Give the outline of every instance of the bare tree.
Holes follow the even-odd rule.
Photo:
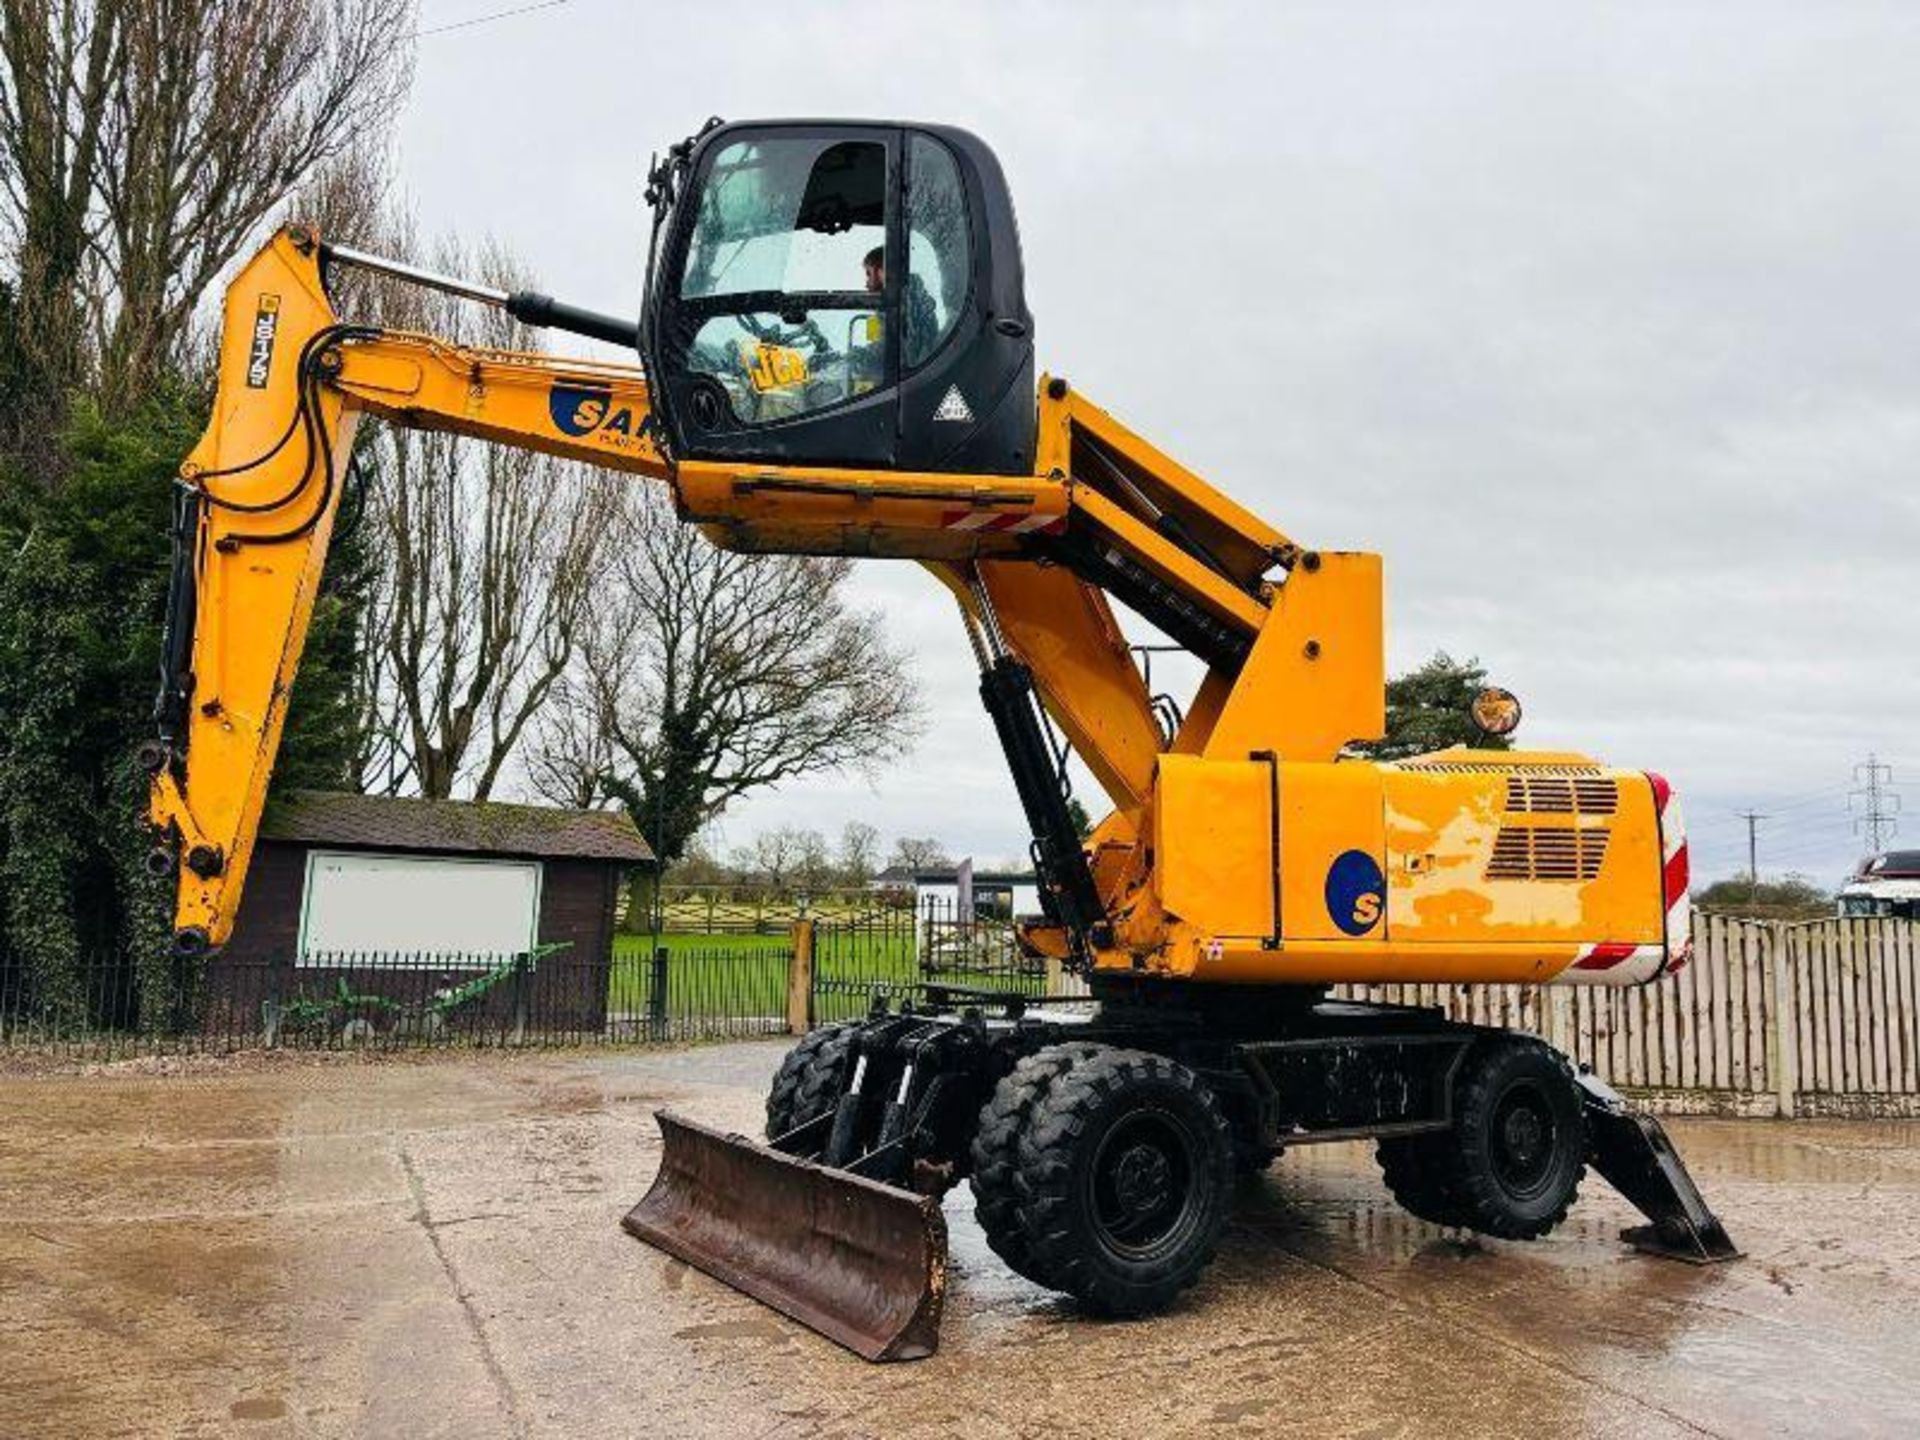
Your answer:
[[[901,837],[896,840],[888,862],[888,868],[900,867],[912,871],[920,871],[951,868],[954,862],[941,841],[930,838]]]
[[[196,307],[212,283],[299,187],[323,167],[368,146],[389,123],[410,78],[413,6],[391,0],[0,0],[0,182],[10,203],[11,244],[25,304],[17,321],[22,351],[44,384],[69,385],[88,368],[110,410],[137,406],[164,366],[190,344]]]
[[[24,376],[14,421],[15,441],[42,428],[43,406],[81,378],[84,360],[80,275],[102,226],[95,192],[103,156],[102,130],[109,97],[124,71],[120,4],[79,0],[0,0],[0,193],[6,198],[6,238],[14,270],[9,321],[10,361]]]
[[[872,825],[859,821],[849,821],[843,826],[838,845],[837,863],[843,880],[851,886],[865,886],[872,877],[878,861],[879,832]]]
[[[819,831],[793,826],[783,826],[758,833],[749,845],[735,852],[736,868],[775,889],[797,887],[813,891],[831,879],[831,858],[826,840]]]
[[[537,718],[526,758],[527,779],[534,792],[554,804],[577,809],[587,809],[612,802],[603,785],[617,760],[610,730],[602,722],[592,687],[575,677],[566,675],[554,687],[551,699]]]
[[[363,778],[371,788],[443,798],[460,789],[477,800],[488,797],[573,661],[605,563],[615,493],[627,481],[587,467],[435,432],[386,428],[375,451],[368,523],[380,576],[370,608],[362,682],[370,749]],[[383,318],[466,344],[528,349],[529,335],[503,316],[416,289],[382,308]],[[510,261],[497,249],[474,256],[448,243],[436,249],[433,264],[508,287],[520,283]]]
[[[793,881],[802,890],[813,893],[828,889],[839,881],[829,844],[820,832],[809,828],[799,830],[798,853],[792,868]]]
[[[852,562],[842,558],[740,555],[716,549],[675,516],[664,495],[628,490],[606,591],[595,603],[604,618],[584,644],[570,697],[590,718],[554,725],[539,738],[533,773],[566,780],[542,793],[579,796],[584,775],[598,773],[598,793],[623,803],[664,862],[678,859],[694,834],[739,797],[799,776],[845,770],[867,770],[904,751],[918,728],[920,699],[905,656],[887,645],[877,613],[854,611],[843,593]]]

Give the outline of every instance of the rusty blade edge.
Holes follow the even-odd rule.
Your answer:
[[[661,1166],[648,1192],[621,1221],[628,1232],[814,1330],[868,1360],[878,1362],[923,1358],[936,1352],[946,1273],[946,1227],[938,1200],[773,1151],[745,1138],[662,1111],[656,1113],[664,1144]],[[909,1209],[920,1253],[909,1277],[902,1272],[895,1305],[883,1308],[908,1313],[906,1321],[876,1329],[871,1316],[846,1313],[846,1306],[835,1307],[831,1264],[815,1268],[822,1282],[811,1294],[733,1259],[676,1225],[676,1214],[688,1211],[691,1186],[686,1158],[705,1147],[718,1147],[731,1162],[746,1161],[763,1197],[790,1191],[797,1199],[826,1184],[868,1214]],[[753,1229],[706,1206],[699,1213],[722,1224],[733,1223],[745,1238]],[[766,1206],[760,1214],[774,1216],[776,1207]],[[796,1221],[811,1212],[796,1208]]]

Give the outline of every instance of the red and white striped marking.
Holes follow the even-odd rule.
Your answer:
[[[1051,535],[1065,533],[1066,516],[973,509],[944,511],[942,515],[942,527],[951,530],[1022,534],[1033,533]]]
[[[1694,947],[1691,933],[1690,860],[1684,821],[1680,807],[1673,797],[1670,784],[1662,775],[1646,772],[1653,791],[1662,842],[1663,897],[1665,904],[1665,973],[1675,973],[1692,959]]]
[[[1601,942],[1581,946],[1570,969],[1585,973],[1605,972],[1606,980],[1591,983],[1618,984],[1639,983],[1659,973],[1666,954],[1663,945],[1638,945],[1628,942]]]
[[[1681,811],[1664,776],[1646,771],[1653,793],[1662,848],[1663,944],[1637,944],[1630,942],[1599,942],[1581,946],[1563,979],[1575,983],[1614,985],[1638,984],[1681,969],[1692,957],[1689,853]]]

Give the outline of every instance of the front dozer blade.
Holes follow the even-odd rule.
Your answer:
[[[1645,1253],[1704,1265],[1742,1258],[1741,1253],[1704,1200],[1658,1120],[1630,1112],[1618,1094],[1590,1075],[1579,1076],[1583,1088],[1592,1164],[1597,1171],[1653,1223],[1623,1230],[1620,1238]]]
[[[871,1361],[919,1359],[935,1353],[946,1277],[947,1234],[938,1200],[802,1160],[662,1111],[656,1115],[664,1141],[660,1167],[650,1190],[622,1221],[629,1232],[819,1332]]]

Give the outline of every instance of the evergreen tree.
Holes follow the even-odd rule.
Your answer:
[[[1474,697],[1487,687],[1487,671],[1475,658],[1457,662],[1441,650],[1418,668],[1389,680],[1386,687],[1386,736],[1379,742],[1355,743],[1350,750],[1379,760],[1395,760],[1453,746],[1495,750],[1511,749],[1511,738],[1484,735],[1475,724],[1470,710]]]
[[[202,425],[209,398],[175,380],[126,421],[109,421],[85,398],[74,401],[66,430],[51,448],[55,474],[30,476],[19,458],[0,457],[0,804],[0,947],[20,956],[38,996],[78,1004],[85,957],[103,952],[126,954],[154,968],[149,980],[162,980],[171,894],[144,873],[146,782],[132,764],[132,751],[150,733],[169,558],[169,516],[178,466]],[[331,557],[276,774],[276,787],[346,783],[355,742],[352,698],[358,614],[367,583],[363,556],[349,534]],[[96,1014],[98,1020],[131,1021],[130,1014]]]

